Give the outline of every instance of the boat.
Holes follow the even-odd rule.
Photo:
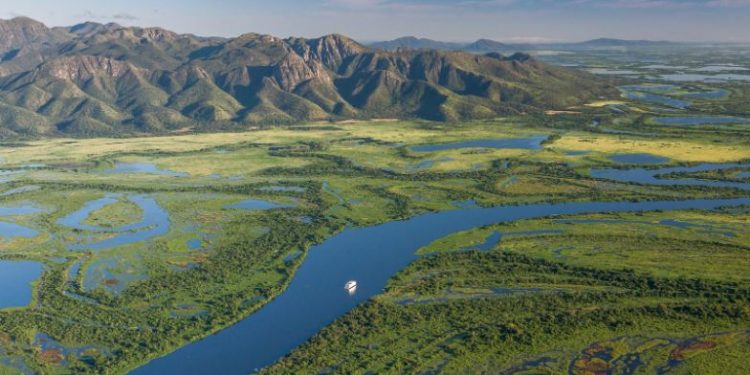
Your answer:
[[[344,287],[347,291],[352,292],[357,289],[357,283],[355,280],[351,280],[346,283]]]

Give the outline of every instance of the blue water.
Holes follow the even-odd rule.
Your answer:
[[[717,116],[684,116],[680,117],[660,117],[653,119],[657,124],[666,125],[703,125],[726,124],[741,124],[750,123],[750,119],[737,117]]]
[[[591,153],[591,151],[573,150],[564,151],[567,156],[581,156],[586,155]]]
[[[731,65],[710,65],[702,67],[690,69],[694,71],[707,72],[712,72],[733,71],[746,71],[750,70],[749,68],[741,66]]]
[[[186,244],[190,250],[194,250],[198,249],[202,247],[202,240],[198,239],[192,239],[188,241],[187,240]]]
[[[477,250],[485,252],[492,250],[497,244],[501,241],[502,235],[499,231],[495,231],[486,238],[484,242],[476,247]]]
[[[187,173],[168,170],[158,168],[156,165],[149,163],[126,163],[116,162],[114,168],[104,171],[105,174],[150,174],[174,177],[185,177],[189,176]]]
[[[0,238],[8,239],[12,239],[18,237],[27,238],[31,238],[35,237],[39,234],[36,230],[22,226],[17,224],[5,222],[0,221]]]
[[[614,155],[609,157],[609,159],[617,163],[626,164],[663,164],[669,162],[670,159],[650,154],[640,153],[635,153],[633,154],[620,154]]]
[[[545,135],[540,135],[526,138],[485,139],[450,143],[423,145],[410,147],[410,150],[416,152],[427,152],[469,148],[482,148],[505,149],[521,149],[536,150],[541,149],[542,143],[549,137]]]
[[[7,216],[26,215],[44,212],[44,209],[39,208],[31,205],[22,205],[24,206],[10,207],[0,207],[0,216]]]
[[[43,271],[43,267],[40,263],[28,261],[14,261],[0,260],[0,309],[15,307],[23,307],[31,304],[32,294],[32,283],[40,277]]]
[[[72,228],[93,233],[108,232],[117,233],[117,235],[103,240],[80,244],[73,244],[68,246],[69,250],[77,251],[86,250],[101,250],[148,240],[168,233],[170,226],[169,215],[153,198],[141,195],[134,195],[128,196],[129,200],[139,206],[143,212],[143,217],[140,222],[115,228],[109,228],[87,225],[82,223],[91,213],[108,205],[117,202],[116,195],[108,195],[103,198],[89,202],[81,209],[58,220],[58,224]]]
[[[295,186],[286,186],[277,185],[273,186],[269,186],[260,188],[259,190],[264,191],[286,192],[291,192],[302,193],[306,191],[307,190],[303,187]]]
[[[426,214],[402,221],[391,222],[366,228],[349,228],[321,244],[311,248],[305,261],[294,276],[287,290],[253,314],[234,325],[202,340],[189,344],[162,358],[153,361],[134,371],[133,374],[157,374],[170,373],[193,374],[215,373],[230,374],[247,374],[274,362],[307,340],[322,328],[364,301],[381,292],[390,277],[417,259],[416,250],[438,239],[453,233],[487,225],[541,217],[609,212],[640,212],[662,210],[709,209],[750,204],[750,197],[737,199],[637,202],[590,202],[460,209]],[[692,172],[743,167],[738,164],[706,164],[693,167],[619,170],[615,169],[596,169],[591,176],[619,181],[659,185],[684,185],[729,187],[750,190],[750,183],[693,180],[687,179],[672,180],[660,179],[661,175],[676,172]],[[359,286],[354,296],[342,289],[347,280],[358,280]]]
[[[662,225],[674,227],[684,229],[697,228],[704,229],[700,233],[711,234],[721,234],[726,237],[735,237],[736,235],[732,229],[724,226],[707,224],[700,224],[676,220],[670,219],[669,219],[658,222]]]
[[[735,74],[731,73],[719,74],[704,74],[682,73],[678,73],[674,74],[669,74],[661,75],[659,79],[675,82],[689,82],[693,81],[698,82],[719,82],[742,81],[750,81],[750,75],[746,74]]]
[[[692,103],[689,101],[672,98],[670,97],[657,95],[649,93],[641,92],[634,92],[628,91],[623,93],[623,97],[624,97],[630,100],[640,101],[658,104],[673,108],[680,109],[685,109],[691,106]]]
[[[250,199],[225,207],[231,209],[257,210],[267,210],[279,208],[286,208],[295,207],[292,205],[280,204],[269,201],[257,199]]]
[[[718,99],[726,97],[730,95],[730,91],[722,89],[714,89],[714,90],[694,92],[687,93],[680,95],[683,97],[702,99]]]
[[[33,229],[13,223],[0,221],[0,240],[5,239],[11,239],[19,237],[26,238],[32,238],[37,236],[38,232]],[[22,205],[24,206],[8,207],[0,207],[0,217],[5,216],[13,216],[26,215],[44,212],[43,209],[29,205]]]
[[[683,98],[706,99],[718,99],[726,97],[730,95],[730,91],[723,89],[703,89],[686,92],[680,92],[680,87],[673,85],[666,85],[647,84],[643,85],[630,85],[619,87],[627,97],[627,94],[638,92],[652,94],[669,95],[678,96]],[[658,103],[665,97],[657,96],[654,102],[661,104],[667,104],[666,102],[662,103]],[[686,101],[682,101],[688,105],[678,105],[674,108],[684,108],[690,105],[690,103]],[[629,98],[631,99],[638,100],[638,98]],[[672,98],[666,97],[666,99],[674,99]]]
[[[744,172],[737,174],[736,177],[741,179],[750,178],[750,172]]]
[[[750,183],[723,181],[715,181],[697,180],[688,178],[680,179],[670,179],[660,178],[661,176],[673,173],[692,173],[716,170],[722,170],[747,167],[750,167],[750,164],[744,164],[729,163],[725,164],[703,164],[691,167],[676,167],[656,169],[635,168],[626,170],[609,168],[595,169],[591,171],[591,177],[624,182],[632,182],[649,185],[674,186],[706,186],[750,190]]]
[[[625,212],[691,209],[712,209],[723,206],[750,204],[750,198],[741,199],[640,202],[601,202],[551,204],[465,209],[426,214],[403,221],[392,222],[365,228],[350,228],[312,248],[286,291],[255,313],[227,329],[181,348],[134,371],[133,374],[160,374],[169,373],[192,374],[218,373],[227,374],[246,374],[274,362],[358,304],[381,292],[389,278],[416,259],[415,251],[440,238],[456,232],[487,225],[548,216],[605,212]],[[358,280],[359,286],[355,295],[349,295],[342,286],[351,279]]]

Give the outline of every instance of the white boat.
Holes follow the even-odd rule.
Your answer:
[[[353,280],[346,282],[345,286],[345,289],[351,292],[357,289],[357,282]]]

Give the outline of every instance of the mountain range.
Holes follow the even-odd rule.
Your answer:
[[[573,43],[504,43],[488,39],[481,39],[468,43],[447,42],[410,36],[390,40],[371,43],[367,46],[373,48],[386,50],[409,49],[436,49],[450,51],[461,51],[475,53],[484,53],[514,51],[529,51],[547,49],[578,50],[582,49],[611,48],[627,48],[652,47],[670,45],[678,45],[678,43],[666,41],[634,40],[630,40],[607,38],[602,38]]]
[[[16,18],[11,20],[0,20],[0,138],[71,135],[76,136],[120,135],[245,127],[260,124],[283,124],[305,121],[378,118],[414,118],[439,121],[454,121],[533,112],[579,104],[592,97],[612,93],[612,88],[607,82],[586,73],[548,65],[521,53],[505,56],[496,53],[482,54],[436,49],[406,49],[391,51],[368,47],[342,35],[329,35],[314,39],[277,37],[251,33],[232,38],[211,38],[176,33],[159,28],[124,27],[116,24],[85,23],[69,27],[50,28],[29,18]],[[484,51],[491,41],[476,42],[476,52]]]

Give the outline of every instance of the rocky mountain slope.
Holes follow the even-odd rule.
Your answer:
[[[67,28],[50,28],[32,20],[21,18],[0,22],[0,137],[73,135],[82,136],[157,133],[188,129],[205,130],[273,123],[360,118],[419,118],[440,121],[453,121],[567,107],[610,92],[611,88],[591,75],[544,64],[522,54],[506,57],[496,54],[483,55],[435,50],[410,50],[386,51],[368,48],[344,36],[330,35],[313,39],[294,38],[282,39],[267,35],[247,34],[228,39],[182,35],[158,28],[142,28],[87,23]]]

